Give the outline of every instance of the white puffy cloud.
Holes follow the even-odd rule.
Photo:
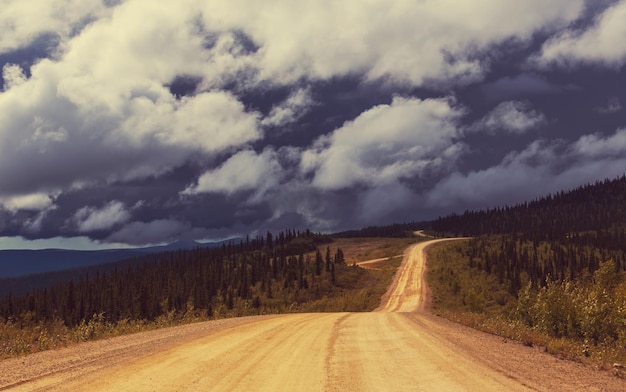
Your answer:
[[[314,102],[308,89],[298,89],[293,93],[283,102],[272,109],[268,116],[261,121],[262,126],[277,127],[285,126],[298,120]]]
[[[26,46],[42,34],[56,34],[62,39],[67,39],[77,30],[90,20],[99,18],[108,15],[109,11],[105,4],[107,2],[100,0],[64,0],[58,1],[36,0],[1,0],[0,5],[1,10],[0,17],[0,54]]]
[[[234,155],[217,168],[206,172],[198,179],[197,185],[190,186],[182,193],[188,195],[202,193],[209,193],[211,192],[229,194],[244,190],[255,190],[257,200],[266,191],[277,185],[280,177],[281,167],[277,160],[276,153],[270,149],[266,149],[261,154],[257,154],[253,151],[249,150],[242,151]]]
[[[312,185],[324,189],[337,189],[350,187],[356,184],[380,184],[387,183],[421,174],[427,170],[435,170],[454,162],[463,147],[452,139],[459,135],[455,124],[462,111],[453,107],[449,101],[444,99],[410,99],[395,97],[390,105],[379,105],[359,115],[354,121],[348,122],[331,134],[320,138],[311,149],[305,151],[302,156],[301,169],[303,173],[313,175]]]
[[[301,135],[288,135],[296,147],[281,146],[276,134],[301,119],[322,95],[341,96],[345,79],[376,90],[371,98],[386,96],[399,86],[404,94],[423,86],[451,86],[476,81],[488,71],[494,44],[529,42],[537,31],[558,30],[580,16],[585,0],[521,1],[479,0],[471,3],[454,0],[428,1],[373,1],[209,0],[181,0],[175,3],[149,0],[125,0],[108,7],[100,0],[17,1],[0,0],[0,54],[19,49],[27,51],[43,33],[60,38],[49,59],[38,60],[27,70],[28,60],[14,59],[2,69],[6,87],[0,94],[0,188],[5,195],[44,195],[108,183],[115,186],[115,201],[95,203],[81,209],[65,205],[43,219],[52,199],[35,198],[30,205],[33,212],[21,227],[35,231],[43,225],[66,222],[65,230],[102,237],[116,230],[107,241],[159,242],[192,232],[174,195],[182,194],[183,204],[204,192],[232,196],[242,190],[251,194],[243,211],[222,213],[229,217],[250,214],[243,220],[259,222],[266,218],[249,204],[271,205],[277,222],[288,222],[293,212],[319,227],[332,228],[350,207],[355,216],[370,211],[372,219],[394,216],[412,201],[409,180],[431,178],[453,169],[464,149],[460,118],[464,111],[450,99],[395,98],[391,103],[370,108],[308,147],[301,146],[327,130],[323,119]],[[540,123],[542,115],[514,102],[496,109],[484,122],[490,131],[524,132]],[[159,219],[134,216],[135,193],[128,189],[148,183],[155,186],[155,199],[146,202],[146,211],[167,199],[173,215]],[[513,90],[522,85],[532,93],[556,89],[539,75],[494,82],[493,90]],[[224,158],[223,164],[206,170],[192,186],[188,177],[161,184],[159,175],[188,176],[186,169]],[[180,77],[194,81],[189,97],[172,96],[169,86]],[[258,102],[264,92],[291,94],[282,102]],[[491,102],[516,99],[517,95],[498,94]],[[341,112],[344,119],[362,104],[362,100]],[[12,201],[7,208],[16,211],[30,204]],[[273,132],[272,146],[266,146],[264,132]],[[271,108],[265,118],[253,108],[258,107]],[[380,204],[388,189],[394,192]]]
[[[507,101],[499,104],[482,119],[468,128],[469,132],[480,132],[495,133],[499,131],[521,134],[539,126],[546,121],[544,115],[531,109],[528,103],[517,101]]]
[[[0,211],[4,209],[14,214],[22,212],[30,213],[28,218],[23,218],[16,221],[18,229],[23,232],[31,234],[36,234],[41,230],[43,221],[47,216],[49,212],[57,208],[54,201],[58,194],[57,192],[51,194],[40,192],[35,193],[6,196],[0,197]]]
[[[20,210],[30,210],[39,211],[44,210],[52,206],[53,202],[51,196],[47,193],[38,192],[29,194],[13,196],[0,197],[0,204],[6,209],[13,212]]]
[[[100,0],[47,2],[35,1],[5,1],[0,32],[5,49],[24,45],[42,32],[53,31],[63,37],[53,59],[43,59],[31,67],[27,81],[14,65],[4,68],[10,87],[0,95],[0,187],[15,193],[81,186],[92,181],[122,181],[161,174],[201,153],[210,154],[239,149],[263,138],[261,126],[282,126],[300,117],[312,103],[308,89],[301,86],[263,120],[258,113],[248,111],[234,94],[219,90],[227,85],[243,90],[256,86],[364,74],[367,79],[419,84],[442,79],[471,79],[483,73],[483,66],[468,54],[513,36],[524,39],[546,24],[572,20],[580,12],[583,0],[554,1],[547,5],[537,0],[505,5],[495,0],[482,0],[481,4],[461,5],[451,0],[439,2],[355,2],[316,1],[296,4],[286,0],[272,0],[264,3],[240,0],[230,2],[186,0],[173,5],[149,0],[128,0],[107,8]],[[170,93],[167,85],[182,74],[201,80],[195,95],[178,100]],[[406,162],[385,167],[389,172],[407,172]],[[9,174],[22,167],[30,174],[21,178]],[[27,4],[36,13],[26,14]],[[524,17],[509,18],[512,13]]]
[[[234,97],[230,94],[225,92],[205,92],[192,97],[185,97],[181,101],[159,102],[153,102],[145,97],[133,99],[129,104],[127,110],[129,115],[115,132],[107,136],[110,143],[116,144],[120,141],[129,142],[133,145],[139,147],[151,143],[155,143],[165,146],[178,147],[210,153],[222,151],[226,149],[260,139],[261,134],[257,126],[257,115],[253,113],[246,113],[243,105]]]
[[[91,206],[84,207],[78,210],[73,217],[72,220],[76,225],[79,232],[83,233],[87,233],[95,231],[109,229],[118,224],[126,221],[130,218],[130,214],[126,209],[123,203],[118,201],[112,201],[101,208],[89,207]]]
[[[110,15],[93,21],[76,35],[62,44],[55,59],[44,59],[32,66],[27,81],[16,66],[4,66],[3,75],[8,76],[9,88],[0,94],[0,187],[7,192],[21,193],[77,186],[94,181],[113,181],[141,178],[162,174],[199,153],[210,154],[245,145],[262,137],[257,113],[249,112],[233,94],[221,90],[201,91],[196,95],[177,100],[166,87],[177,75],[197,75],[212,67],[209,52],[194,20],[198,10],[189,0],[189,7],[175,6],[142,0],[129,0],[114,8]],[[19,169],[28,175],[17,176],[12,173]]]
[[[294,3],[288,0],[273,0],[261,2],[242,0],[229,1],[214,0],[203,2],[203,19],[206,26],[221,31],[239,30],[251,37],[259,49],[253,56],[258,79],[286,83],[297,81],[301,78],[326,79],[336,76],[363,73],[370,79],[382,79],[419,85],[432,79],[473,80],[484,72],[482,64],[468,56],[469,52],[512,37],[527,40],[535,30],[551,25],[556,26],[573,20],[580,14],[584,1],[578,0],[506,2],[486,0],[471,3],[448,0],[421,2],[355,1],[311,1]]]
[[[7,63],[3,66],[2,71],[2,75],[4,82],[4,90],[7,90],[11,88],[19,85],[26,81],[27,78],[24,74],[23,69],[19,65]]]
[[[540,54],[534,60],[539,66],[547,66],[554,64],[561,66],[573,66],[580,63],[599,63],[618,68],[624,65],[626,61],[626,43],[623,39],[626,35],[626,1],[621,0],[609,7],[597,18],[592,26],[583,31],[569,29],[549,40],[543,47]]]
[[[603,137],[597,134],[585,135],[580,138],[572,145],[571,149],[574,153],[584,157],[592,158],[618,156],[626,157],[626,127],[618,130],[612,135],[607,137]]]

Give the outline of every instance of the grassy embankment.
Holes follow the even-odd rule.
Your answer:
[[[428,282],[433,294],[433,312],[448,319],[531,346],[542,346],[545,351],[560,357],[589,364],[606,369],[611,369],[620,376],[624,372],[613,364],[626,362],[626,276],[615,273],[615,266],[610,261],[602,264],[594,274],[572,281],[552,282],[541,288],[533,287],[524,279],[517,295],[510,295],[510,282],[499,280],[497,275],[487,273],[479,266],[480,260],[474,260],[470,268],[469,241],[438,244],[428,251]]]
[[[231,310],[221,302],[214,308],[210,317],[204,309],[194,309],[192,301],[188,302],[186,308],[168,312],[151,321],[126,319],[113,323],[107,320],[105,315],[100,313],[74,327],[69,327],[61,320],[42,322],[36,322],[27,314],[0,323],[0,359],[68,346],[76,343],[185,324],[224,318],[255,315],[306,312],[352,312],[371,311],[377,307],[403,257],[392,257],[401,254],[406,247],[419,239],[353,238],[355,239],[337,239],[331,244],[320,246],[320,252],[325,253],[327,245],[334,255],[337,248],[342,248],[347,263],[335,266],[335,280],[334,285],[325,270],[316,282],[311,282],[309,289],[293,290],[274,283],[272,297],[268,298],[259,287],[253,287],[251,298],[258,297],[263,306],[255,307],[254,300],[243,300],[235,298]],[[355,262],[385,257],[390,259],[386,262],[377,263],[376,269],[368,269],[352,266]],[[314,257],[314,253],[308,256]]]

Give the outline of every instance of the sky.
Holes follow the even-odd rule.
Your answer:
[[[221,239],[288,228],[330,232],[396,222],[425,221],[455,212],[515,203],[626,173],[626,0],[528,0],[511,3],[499,0],[342,0],[262,0],[180,0],[172,3],[149,0],[0,0],[0,248],[58,247],[85,248],[139,246],[185,240]]]

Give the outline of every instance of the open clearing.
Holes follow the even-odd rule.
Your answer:
[[[424,305],[426,298],[424,248],[442,239],[417,244],[407,249],[400,270],[377,311],[370,313],[331,313],[266,316],[213,321],[87,343],[0,362],[0,390],[31,391],[209,391],[270,391],[283,390],[314,391],[398,391],[402,390],[481,391],[525,390],[626,391],[626,382],[605,373],[547,355],[537,348],[530,348],[464,327],[430,315]]]

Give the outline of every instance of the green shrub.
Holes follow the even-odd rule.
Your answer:
[[[562,281],[549,279],[543,287],[535,288],[528,278],[521,287],[516,298],[504,296],[506,292],[501,291],[506,282],[499,283],[495,277],[472,265],[462,245],[450,243],[432,248],[429,254],[429,283],[433,293],[435,312],[458,322],[493,333],[517,340],[529,345],[540,344],[546,347],[547,351],[571,358],[590,357],[599,361],[626,361],[626,278],[623,272],[618,272],[615,263],[611,260],[602,263],[592,276],[571,281],[566,279]]]

